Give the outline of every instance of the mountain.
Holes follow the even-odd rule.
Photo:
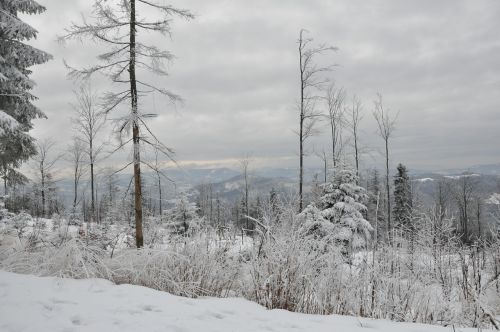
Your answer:
[[[288,195],[294,191],[297,185],[295,180],[285,177],[265,177],[256,175],[252,175],[249,179],[249,189],[252,196],[257,194],[260,195],[268,195],[272,189],[276,190],[277,192]],[[213,192],[219,194],[219,197],[232,201],[239,199],[244,194],[245,186],[244,178],[241,174],[224,181],[213,183],[211,184]],[[193,189],[197,190],[202,190],[201,184]]]
[[[446,175],[453,174],[460,174],[466,172],[476,173],[486,175],[500,175],[500,163],[497,163],[493,164],[482,164],[471,166],[467,168],[447,169],[448,170],[437,171],[438,173]]]
[[[221,198],[233,200],[240,198],[244,190],[244,185],[241,170],[228,168],[173,168],[161,170],[168,178],[175,182],[175,185],[165,179],[161,180],[165,199],[172,198],[177,193],[182,191],[189,192],[191,197],[195,196],[203,184],[212,184],[212,189],[214,193],[218,192]],[[458,180],[466,171],[477,175],[477,186],[480,192],[486,196],[500,191],[498,185],[500,173],[500,164],[475,165],[467,169],[456,169],[440,170],[432,172],[427,171],[411,170],[411,175],[416,188],[424,202],[432,202],[435,192],[435,184],[438,179]],[[296,168],[257,168],[250,171],[250,184],[251,194],[267,195],[273,188],[277,191],[284,194],[292,194],[297,190],[298,172]],[[62,179],[58,182],[59,192],[65,201],[70,202],[72,195],[72,181],[68,179]],[[304,190],[307,194],[313,181],[314,174],[318,174],[320,179],[322,179],[323,170],[318,168],[310,168],[305,170],[305,186]],[[128,187],[131,179],[131,174],[125,172],[117,175],[117,184],[123,193]],[[157,179],[153,171],[143,172],[143,178],[146,186],[156,187]],[[99,193],[105,193],[102,179],[97,189]],[[89,184],[83,180],[80,188],[88,191]]]

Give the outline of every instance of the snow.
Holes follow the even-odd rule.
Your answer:
[[[452,179],[457,180],[466,177],[479,177],[482,175],[473,173],[474,174],[467,174],[448,176],[444,176],[444,178]]]
[[[224,189],[227,191],[237,190],[241,188],[243,185],[243,184],[237,181],[233,181],[235,182],[226,182],[224,185]]]
[[[489,198],[485,200],[486,204],[496,205],[500,205],[500,194],[498,193],[492,193],[490,197]]]
[[[336,315],[326,316],[299,314],[280,310],[268,310],[252,302],[238,298],[218,299],[212,298],[190,299],[181,297],[139,286],[125,285],[115,285],[108,281],[100,279],[83,279],[79,280],[23,275],[0,271],[0,332],[19,331],[176,331],[180,332],[199,331],[318,331],[332,331],[355,332],[359,331],[410,332],[452,331],[452,327],[442,327],[422,324],[402,323]],[[457,328],[456,331],[477,331],[477,329]]]
[[[6,132],[10,132],[16,129],[19,125],[19,123],[11,116],[4,111],[0,110],[0,135],[4,135]]]
[[[435,180],[432,178],[420,178],[422,179],[417,179],[414,181],[423,182],[432,182]]]

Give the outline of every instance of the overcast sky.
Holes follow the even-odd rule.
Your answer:
[[[329,77],[363,100],[365,117],[362,123],[362,145],[373,151],[363,159],[365,166],[375,162],[382,142],[375,134],[375,123],[372,116],[373,102],[377,92],[383,93],[385,104],[393,113],[400,112],[392,145],[392,163],[402,162],[414,169],[432,169],[464,167],[476,164],[500,162],[500,34],[500,0],[407,0],[378,1],[354,0],[251,0],[177,0],[169,3],[191,10],[197,17],[191,22],[174,21],[172,39],[162,36],[146,37],[157,45],[173,52],[177,57],[170,68],[170,76],[156,81],[185,98],[185,104],[174,108],[157,96],[142,102],[143,106],[161,115],[150,123],[163,142],[177,151],[177,159],[183,164],[230,166],[245,154],[251,153],[257,166],[297,166],[298,139],[294,133],[298,125],[297,101],[299,90],[298,76],[297,39],[300,28],[305,28],[316,41],[338,46],[338,52],[319,59],[322,64],[338,64]],[[63,59],[75,66],[95,63],[96,46],[90,42],[58,44],[56,38],[72,21],[81,22],[80,14],[89,12],[90,0],[39,0],[47,9],[46,13],[26,18],[39,32],[39,37],[32,44],[52,54],[55,60],[34,69],[33,77],[38,84],[35,93],[40,98],[37,104],[48,116],[48,120],[38,120],[33,134],[38,138],[53,136],[63,148],[73,134],[71,120],[72,82],[67,80]],[[309,148],[329,150],[328,131],[323,127],[323,135],[309,142]],[[102,78],[95,78],[94,86],[104,89],[106,80]],[[308,167],[319,163],[319,158],[310,155],[307,160]]]

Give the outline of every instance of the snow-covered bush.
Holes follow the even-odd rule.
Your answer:
[[[312,249],[317,245],[318,240],[308,237],[303,237],[300,231],[292,230],[287,238],[280,236],[274,241],[269,242],[265,247],[262,254],[251,261],[250,278],[246,280],[244,291],[245,296],[271,309],[281,309],[309,313],[331,313],[322,306],[319,291],[318,284],[322,276],[330,271],[325,270],[328,261],[327,257],[334,259],[338,262],[342,261],[338,256],[340,251],[324,251]]]
[[[423,214],[415,217],[416,231],[412,245],[399,229],[394,234],[397,245],[380,243],[369,250],[360,248],[352,251],[349,260],[345,260],[345,246],[333,236],[338,226],[323,216],[322,211],[313,204],[306,208],[300,217],[296,215],[294,201],[280,207],[280,220],[273,222],[264,214],[262,220],[257,220],[254,237],[220,237],[214,229],[202,228],[190,236],[172,236],[160,217],[149,216],[145,224],[149,239],[157,238],[140,250],[133,249],[125,243],[134,229],[115,225],[103,227],[98,225],[84,226],[81,233],[61,218],[58,232],[68,236],[57,236],[51,227],[37,233],[39,241],[33,247],[28,239],[37,227],[34,221],[27,222],[23,233],[14,246],[0,247],[0,269],[31,274],[78,278],[99,277],[118,283],[128,283],[141,285],[183,296],[243,296],[270,308],[278,308],[307,313],[324,314],[343,314],[395,320],[461,326],[492,327],[494,318],[500,311],[500,281],[500,238],[472,247],[463,245],[447,222],[433,220],[434,217]],[[312,230],[308,236],[304,236],[304,229]],[[307,225],[302,217],[312,221]],[[58,224],[48,219],[47,224]],[[98,231],[102,236],[94,237]]]
[[[168,292],[173,294],[191,297],[202,296],[226,296],[231,293],[236,284],[239,277],[239,269],[237,265],[237,260],[228,255],[228,247],[218,247],[208,246],[201,241],[193,241],[171,247],[167,250],[144,249],[139,251],[131,250],[120,251],[113,260],[109,261],[113,274],[113,281],[119,283],[128,283],[141,285]]]
[[[0,196],[0,222],[6,222],[6,220],[11,218],[15,215],[14,214],[9,212],[5,207],[5,200],[9,197],[5,196]]]
[[[58,246],[50,245],[40,247],[39,250],[17,250],[7,256],[2,258],[0,265],[2,269],[18,273],[32,274],[42,276],[54,276],[76,278],[112,278],[110,273],[103,261],[104,257],[102,249],[88,245],[77,238],[72,238]]]

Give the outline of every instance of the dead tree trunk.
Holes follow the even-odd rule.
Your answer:
[[[142,196],[141,179],[140,156],[140,140],[138,118],[138,98],[136,78],[135,68],[136,56],[136,45],[135,41],[136,31],[136,23],[135,0],[131,0],[130,5],[130,24],[129,65],[129,71],[130,85],[133,134],[133,144],[134,186],[135,192],[135,215],[136,237],[136,244],[137,248],[143,247],[142,212]]]

